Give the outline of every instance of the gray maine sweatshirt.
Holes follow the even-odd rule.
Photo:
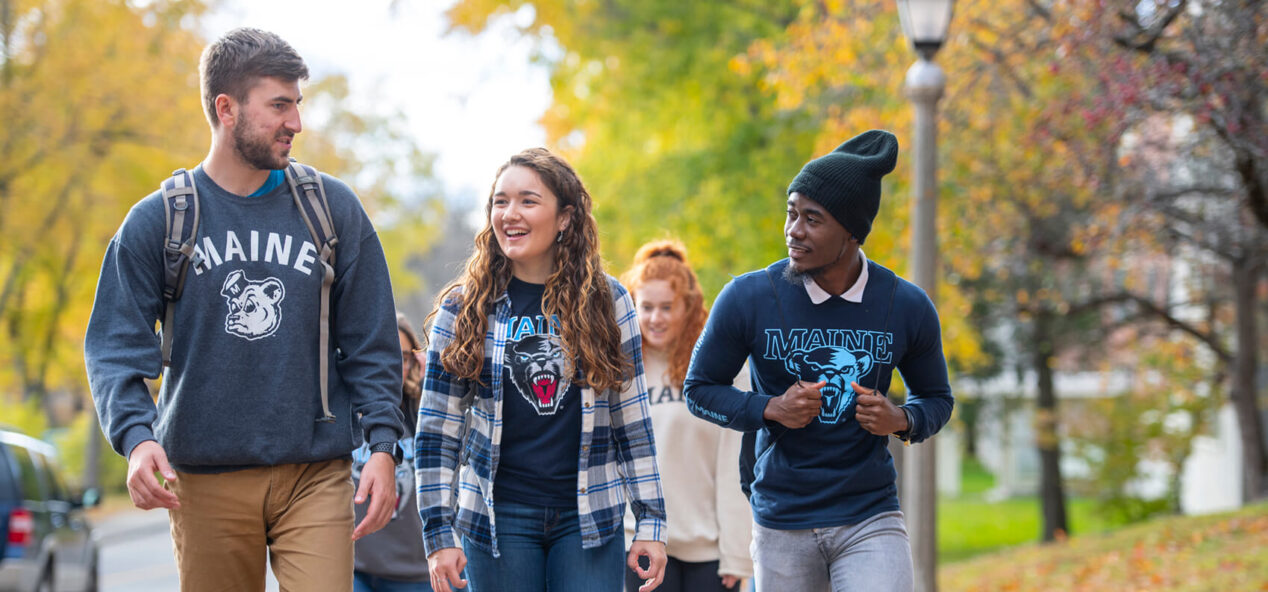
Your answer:
[[[321,461],[348,456],[361,442],[393,442],[402,436],[402,420],[396,402],[400,395],[401,373],[393,298],[381,244],[355,193],[338,179],[322,175],[339,241],[331,306],[329,400],[334,423],[321,422],[318,352],[322,273],[317,249],[285,183],[263,196],[248,198],[231,194],[215,184],[199,167],[193,173],[202,206],[197,251],[204,263],[189,268],[182,297],[175,305],[171,368],[163,369],[155,323],[164,316],[162,254],[165,214],[159,191],[136,203],[107,247],[85,342],[85,358],[91,390],[103,428],[116,452],[126,457],[139,442],[156,439],[175,468],[187,472],[219,472],[249,467]],[[156,406],[143,379],[159,378],[163,376]]]

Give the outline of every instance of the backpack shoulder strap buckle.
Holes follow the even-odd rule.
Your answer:
[[[173,331],[174,302],[180,299],[190,263],[200,264],[201,260],[195,251],[200,213],[199,200],[193,177],[185,168],[179,168],[163,181],[160,188],[164,204],[165,223],[163,259],[164,285],[162,293],[165,304],[164,318],[161,322],[163,366],[170,366]]]

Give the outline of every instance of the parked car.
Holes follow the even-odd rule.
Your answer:
[[[0,592],[96,592],[98,588],[98,547],[82,510],[97,503],[98,494],[93,490],[74,496],[69,494],[57,470],[55,448],[47,443],[16,432],[0,428],[0,565]]]

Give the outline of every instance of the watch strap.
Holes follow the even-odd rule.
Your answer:
[[[371,453],[383,452],[391,455],[395,465],[399,465],[403,459],[403,451],[397,442],[382,442],[371,445],[370,448]]]

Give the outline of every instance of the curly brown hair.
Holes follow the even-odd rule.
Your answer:
[[[632,268],[621,276],[621,281],[634,295],[647,281],[664,280],[668,282],[676,297],[684,302],[684,317],[682,330],[668,349],[670,378],[676,385],[684,382],[694,345],[703,329],[708,316],[699,282],[687,259],[685,245],[675,240],[660,240],[644,244],[636,253]]]
[[[601,391],[616,389],[633,378],[633,362],[621,350],[621,335],[615,316],[612,292],[599,255],[599,240],[595,219],[591,213],[592,199],[576,172],[566,161],[543,148],[531,148],[514,155],[499,168],[486,203],[486,226],[476,235],[474,252],[467,261],[463,273],[437,296],[436,309],[447,303],[461,303],[454,320],[453,339],[439,356],[444,369],[453,376],[481,383],[488,318],[495,302],[506,290],[512,276],[511,262],[499,246],[491,222],[493,196],[497,181],[508,168],[518,166],[532,170],[557,198],[559,212],[569,212],[569,223],[555,247],[554,270],[546,281],[542,302],[543,314],[548,318],[557,318],[568,373],[575,376],[578,368],[583,371],[576,383]],[[435,309],[428,318],[429,325],[436,313]]]

